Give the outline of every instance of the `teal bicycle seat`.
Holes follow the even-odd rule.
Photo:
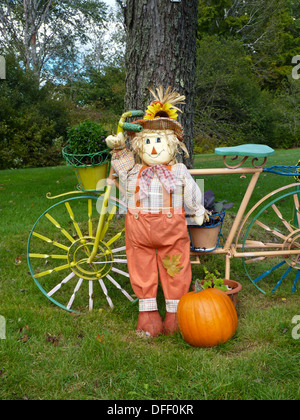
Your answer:
[[[232,147],[228,147],[216,148],[215,150],[215,154],[223,156],[239,156],[260,157],[268,157],[274,154],[275,152],[273,149],[268,146],[264,145],[256,144],[244,144],[246,145],[241,145]]]

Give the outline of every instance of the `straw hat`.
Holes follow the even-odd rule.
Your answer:
[[[170,85],[164,94],[163,87],[160,86],[156,89],[157,95],[153,90],[149,89],[155,100],[148,107],[145,114],[144,119],[132,122],[141,125],[144,129],[155,130],[173,130],[180,141],[183,141],[183,126],[177,121],[178,115],[177,111],[182,112],[175,104],[184,104],[185,96],[180,95],[175,90],[171,91]],[[136,133],[132,132],[126,132],[130,138],[136,137]]]

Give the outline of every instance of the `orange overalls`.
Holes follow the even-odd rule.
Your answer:
[[[156,214],[143,212],[140,201],[136,199],[136,208],[132,209],[128,209],[125,220],[126,250],[131,284],[135,294],[139,299],[139,308],[140,312],[147,311],[157,311],[157,306],[156,299],[159,276],[166,301],[166,306],[167,312],[176,313],[178,303],[181,297],[188,292],[192,277],[190,261],[190,240],[188,235],[184,209],[174,209],[172,206],[172,194],[169,194],[163,187],[164,209]],[[163,264],[165,257],[180,256],[181,271],[173,276],[169,275]],[[139,194],[139,186],[138,184],[141,174],[145,167],[142,167],[139,174],[135,193],[137,198]]]

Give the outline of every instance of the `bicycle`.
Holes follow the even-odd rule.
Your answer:
[[[27,250],[27,256],[30,272],[38,288],[52,303],[70,312],[81,312],[88,306],[89,311],[93,309],[96,296],[100,301],[104,297],[111,308],[114,306],[111,297],[116,291],[120,292],[132,303],[136,299],[125,289],[129,284],[124,233],[125,229],[122,220],[115,217],[118,209],[126,213],[126,206],[116,197],[112,196],[113,185],[120,187],[113,175],[114,170],[110,169],[107,184],[103,190],[87,191],[72,191],[53,197],[48,193],[46,198],[55,199],[69,195],[70,197],[53,205],[38,218],[29,235]],[[225,278],[230,280],[230,266],[232,258],[242,258],[246,272],[251,281],[263,294],[267,292],[261,288],[262,279],[279,272],[284,266],[285,270],[276,282],[274,290],[275,292],[292,270],[296,270],[292,291],[295,292],[300,275],[300,244],[297,240],[300,236],[299,183],[294,183],[276,190],[262,198],[244,215],[260,175],[268,172],[291,176],[299,176],[299,166],[280,166],[264,168],[267,158],[274,153],[274,149],[261,145],[252,145],[251,150],[246,146],[216,149],[216,155],[222,155],[226,168],[193,169],[189,171],[195,177],[209,175],[239,175],[252,174],[251,180],[224,245],[218,247],[206,254],[226,255]],[[118,127],[118,131],[141,131],[141,126],[124,122],[129,117],[143,116],[144,111],[131,111],[122,115]],[[279,205],[290,196],[294,203],[297,227],[285,219]],[[266,225],[265,216],[270,209],[274,212],[287,232]],[[196,264],[200,264],[199,256],[204,251],[197,251],[191,246],[191,258],[196,257]],[[236,165],[228,165],[227,160],[228,156],[233,156],[232,160],[237,160],[240,155],[243,161]],[[241,167],[249,157],[252,157],[252,167]],[[256,165],[258,158],[264,159],[260,165]],[[261,273],[259,263],[263,263],[263,270]],[[263,234],[257,233],[257,228],[262,230]],[[242,235],[244,228],[247,232]]]

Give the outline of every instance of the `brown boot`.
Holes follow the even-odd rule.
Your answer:
[[[144,331],[149,333],[152,337],[156,337],[162,334],[163,332],[163,322],[161,317],[158,311],[143,311],[139,313],[137,328],[137,331]]]
[[[173,313],[167,312],[166,315],[164,322],[164,334],[167,335],[173,334],[179,330],[178,323],[177,313]]]

